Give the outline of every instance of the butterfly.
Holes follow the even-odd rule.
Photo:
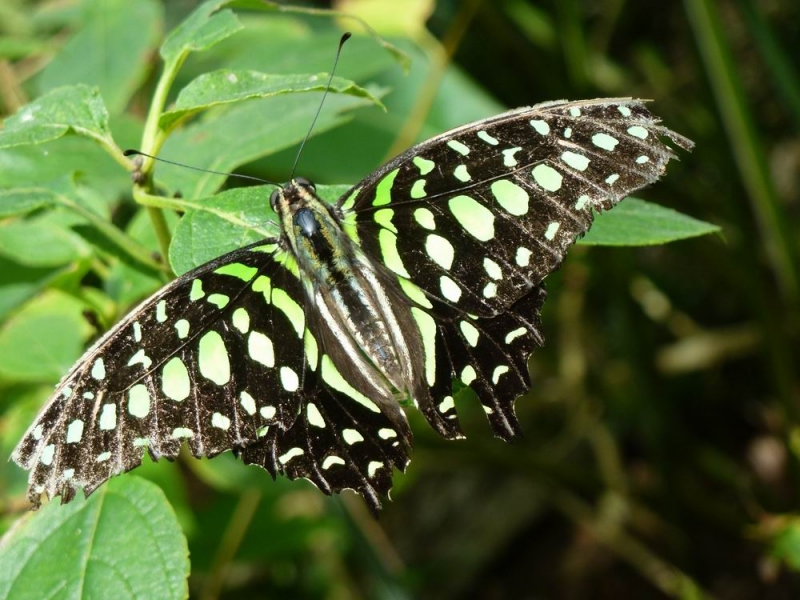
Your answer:
[[[577,102],[557,101],[519,109],[454,129],[409,149],[354,186],[333,205],[320,199],[312,182],[298,176],[272,192],[268,201],[277,218],[276,235],[226,254],[182,275],[137,307],[89,349],[61,381],[13,453],[13,459],[30,473],[28,497],[38,507],[42,492],[68,503],[80,488],[88,495],[111,477],[139,466],[144,457],[175,459],[185,443],[193,455],[211,457],[231,449],[242,461],[291,478],[307,478],[327,495],[350,488],[362,495],[375,513],[392,486],[392,470],[407,468],[413,437],[402,404],[413,403],[434,430],[449,440],[463,437],[453,396],[464,386],[476,392],[495,435],[507,441],[520,433],[513,402],[530,387],[527,359],[543,342],[539,314],[545,295],[543,279],[561,265],[568,247],[591,227],[594,212],[612,208],[629,193],[657,180],[675,154],[663,138],[688,151],[693,143],[661,125],[639,99],[598,99]]]

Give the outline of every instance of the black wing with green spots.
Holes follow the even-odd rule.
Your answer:
[[[139,466],[146,451],[154,458],[174,459],[185,443],[195,456],[214,456],[228,449],[271,473],[309,479],[328,495],[350,487],[364,496],[375,511],[391,487],[392,471],[406,467],[413,437],[400,404],[413,401],[436,431],[448,438],[461,438],[453,391],[468,385],[479,397],[495,434],[506,440],[520,432],[512,403],[530,387],[526,360],[542,339],[538,318],[544,295],[542,279],[559,266],[569,245],[591,225],[592,211],[610,208],[630,192],[657,180],[673,155],[663,137],[688,150],[692,143],[661,126],[638,100],[616,99],[550,103],[514,111],[453,130],[412,148],[365,179],[332,206],[319,200],[311,183],[299,177],[274,192],[270,200],[279,220],[277,237],[232,252],[183,275],[142,304],[97,342],[62,380],[14,452],[14,461],[31,471],[29,497],[36,506],[42,493],[69,501],[80,488],[88,494],[112,476]]]
[[[608,210],[630,193],[658,179],[675,153],[660,140],[664,136],[686,150],[692,147],[692,142],[661,126],[641,101],[626,99],[603,99],[579,102],[552,102],[513,111],[453,130],[418,145],[386,164],[342,197],[339,204],[356,224],[357,236],[364,250],[380,258],[393,272],[408,278],[428,293],[468,313],[490,316],[505,311],[560,265],[569,246],[592,225],[592,210]]]

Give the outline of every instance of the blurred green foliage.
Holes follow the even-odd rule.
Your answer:
[[[798,524],[800,493],[800,247],[800,5],[790,0],[689,0],[660,3],[564,0],[339,1],[334,7],[358,12],[411,59],[409,72],[355,21],[341,16],[268,10],[254,0],[238,2],[237,12],[215,11],[223,2],[91,0],[47,3],[5,0],[0,9],[0,189],[0,454],[7,457],[56,381],[80,355],[86,343],[169,278],[154,256],[175,231],[170,264],[180,271],[243,242],[195,212],[179,224],[175,211],[148,211],[139,204],[160,202],[170,210],[219,190],[225,179],[159,164],[156,183],[186,198],[131,197],[130,164],[118,148],[139,147],[195,166],[284,180],[321,95],[317,92],[277,95],[230,106],[188,98],[204,110],[169,137],[158,133],[153,97],[171,106],[180,91],[204,72],[249,69],[284,77],[328,71],[342,27],[358,33],[345,49],[337,75],[361,86],[331,97],[300,162],[303,175],[328,184],[353,184],[403,147],[457,125],[514,107],[559,98],[630,96],[654,99],[653,111],[698,146],[644,197],[723,228],[723,235],[639,249],[575,246],[562,269],[548,279],[550,297],[543,315],[548,344],[532,358],[533,391],[516,404],[525,437],[510,446],[492,438],[480,408],[458,405],[469,440],[443,442],[410,410],[417,445],[407,474],[397,474],[393,499],[375,523],[355,496],[326,498],[304,481],[275,480],[224,455],[210,460],[149,464],[106,486],[88,501],[26,514],[26,472],[0,460],[0,594],[15,598],[42,598],[49,581],[28,576],[42,556],[70,556],[107,535],[113,543],[96,547],[121,573],[106,580],[86,567],[97,554],[61,562],[86,592],[123,581],[126,572],[148,583],[163,582],[164,597],[183,597],[187,568],[181,528],[192,559],[187,589],[198,598],[790,598],[800,594]],[[98,87],[72,87],[47,129],[24,129],[24,106],[65,84]],[[206,244],[184,244],[180,229],[208,233]],[[74,107],[95,107],[86,114],[72,114],[67,128],[57,120]],[[148,536],[128,536],[142,521],[156,523]],[[164,63],[176,79],[162,88]],[[48,546],[31,541],[20,555],[20,540],[48,539]],[[73,515],[99,528],[76,527]]]

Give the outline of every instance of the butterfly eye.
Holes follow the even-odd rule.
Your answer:
[[[293,180],[300,186],[309,189],[312,191],[316,191],[316,187],[314,183],[309,180],[308,178],[298,177]]]
[[[270,196],[270,206],[271,206],[273,210],[277,211],[277,206],[278,198],[279,200],[281,194],[281,190],[277,189],[274,189]]]

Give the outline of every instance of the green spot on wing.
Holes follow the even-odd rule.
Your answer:
[[[181,319],[175,322],[175,326],[177,334],[180,339],[185,339],[188,335],[190,328],[190,323],[185,319]]]
[[[455,254],[455,250],[451,243],[445,238],[436,234],[429,234],[426,239],[425,248],[428,255],[433,261],[444,269],[449,270],[452,266]]]
[[[310,370],[315,372],[318,362],[318,345],[312,333],[306,328],[304,336],[304,348],[306,361]]]
[[[399,232],[392,222],[392,219],[394,215],[394,210],[390,209],[379,209],[374,214],[374,218],[376,222],[384,228],[396,233],[395,234]]]
[[[383,258],[384,264],[391,270],[397,274],[407,278],[410,277],[399,254],[397,247],[397,235],[386,229],[381,229],[378,235],[379,242]]]
[[[459,180],[466,183],[471,180],[471,176],[468,171],[467,166],[462,164],[456,167],[454,171],[454,176]]]
[[[461,331],[465,338],[472,347],[476,347],[479,339],[479,332],[472,324],[467,321],[461,321],[459,324]]]
[[[162,373],[162,389],[165,395],[172,400],[179,401],[185,400],[189,396],[191,388],[191,382],[185,365],[179,357],[174,357],[165,364]]]
[[[619,142],[620,141],[608,134],[604,133],[598,133],[592,136],[592,143],[596,146],[602,149],[609,151],[613,151]]]
[[[267,253],[273,253],[278,249],[278,245],[274,243],[270,243],[264,245],[253,247],[250,250],[254,252]]]
[[[248,353],[252,359],[270,368],[275,366],[275,358],[274,347],[270,338],[258,331],[251,331],[248,337]]]
[[[561,159],[569,166],[580,171],[584,171],[587,169],[590,162],[586,156],[570,151],[566,151],[561,155]]]
[[[532,174],[537,184],[546,190],[553,192],[557,191],[561,188],[563,177],[557,170],[545,164],[540,164],[532,169]]]
[[[189,297],[191,301],[195,301],[200,299],[204,297],[205,293],[203,290],[203,284],[202,280],[198,279],[193,279],[191,289]]]
[[[424,158],[420,156],[417,156],[412,159],[413,164],[419,168],[420,174],[424,176],[428,174],[432,171],[436,164],[432,161]]]
[[[73,443],[77,443],[81,441],[83,433],[84,427],[84,423],[81,419],[77,419],[70,423],[67,430],[66,441],[68,444]]]
[[[491,190],[501,207],[514,216],[520,216],[528,213],[529,203],[529,195],[523,188],[508,180],[496,180],[491,185]]]
[[[321,367],[321,377],[330,387],[346,395],[355,401],[373,412],[379,413],[380,411],[377,405],[349,384],[344,378],[335,366],[327,354],[322,356]]]
[[[249,314],[246,309],[239,307],[233,312],[232,317],[232,322],[234,327],[242,333],[248,333],[250,326],[250,319]]]
[[[530,125],[534,128],[536,132],[543,136],[549,135],[550,131],[550,126],[546,121],[535,119],[530,121]]]
[[[252,287],[253,291],[257,293],[263,293],[266,302],[270,302],[271,286],[271,279],[266,276],[260,276],[253,282]]]
[[[230,299],[227,295],[216,293],[209,295],[207,301],[212,304],[216,305],[219,309],[223,308],[229,303]]]
[[[143,384],[136,384],[129,390],[128,411],[132,416],[139,418],[144,418],[149,414],[150,408],[150,396],[146,386]]]
[[[447,142],[447,146],[454,150],[460,154],[465,156],[469,154],[470,150],[466,145],[461,142],[457,140],[452,139]]]
[[[219,268],[214,271],[216,274],[227,275],[238,278],[245,282],[249,282],[254,277],[258,271],[256,268],[245,265],[241,263],[230,263]]]
[[[502,152],[504,158],[503,162],[505,167],[515,167],[518,163],[514,155],[523,149],[520,147],[513,147],[515,148],[504,149]]]
[[[103,410],[100,414],[100,419],[98,419],[98,427],[106,431],[109,431],[113,429],[117,426],[117,404],[103,404]]]
[[[157,303],[156,310],[156,318],[157,322],[162,323],[167,320],[166,307],[166,300],[161,300]]]
[[[404,277],[398,277],[398,281],[403,292],[412,300],[421,306],[430,309],[434,308],[432,304],[425,294],[422,289]]]
[[[296,332],[298,337],[302,339],[303,332],[305,328],[305,315],[303,310],[300,305],[282,289],[276,288],[272,292],[271,299],[273,305],[284,313],[292,325]]]
[[[173,429],[172,436],[175,439],[191,438],[194,436],[194,432],[188,428],[181,427]]]
[[[355,188],[347,198],[341,205],[341,211],[348,211],[354,207],[356,199],[360,191],[360,188]]]
[[[201,375],[219,385],[227,384],[230,380],[230,362],[228,353],[221,335],[217,332],[212,330],[205,333],[200,339],[199,345],[198,360],[199,370]]]
[[[414,217],[417,223],[423,227],[429,230],[433,230],[436,228],[435,219],[433,213],[429,209],[422,207],[424,208],[419,208],[414,211]]]
[[[399,171],[399,168],[386,174],[376,186],[375,197],[372,203],[373,206],[383,206],[391,203],[391,194],[394,181]]]
[[[449,200],[448,205],[453,215],[465,231],[480,241],[490,241],[494,236],[494,216],[490,210],[469,196],[461,195]]]
[[[646,139],[648,136],[648,131],[644,127],[636,125],[631,127],[627,130],[629,134],[635,137],[642,139]]]
[[[436,326],[432,317],[426,312],[416,307],[412,307],[411,312],[414,319],[419,327],[425,353],[425,375],[428,385],[432,386],[435,384],[436,366]]]

